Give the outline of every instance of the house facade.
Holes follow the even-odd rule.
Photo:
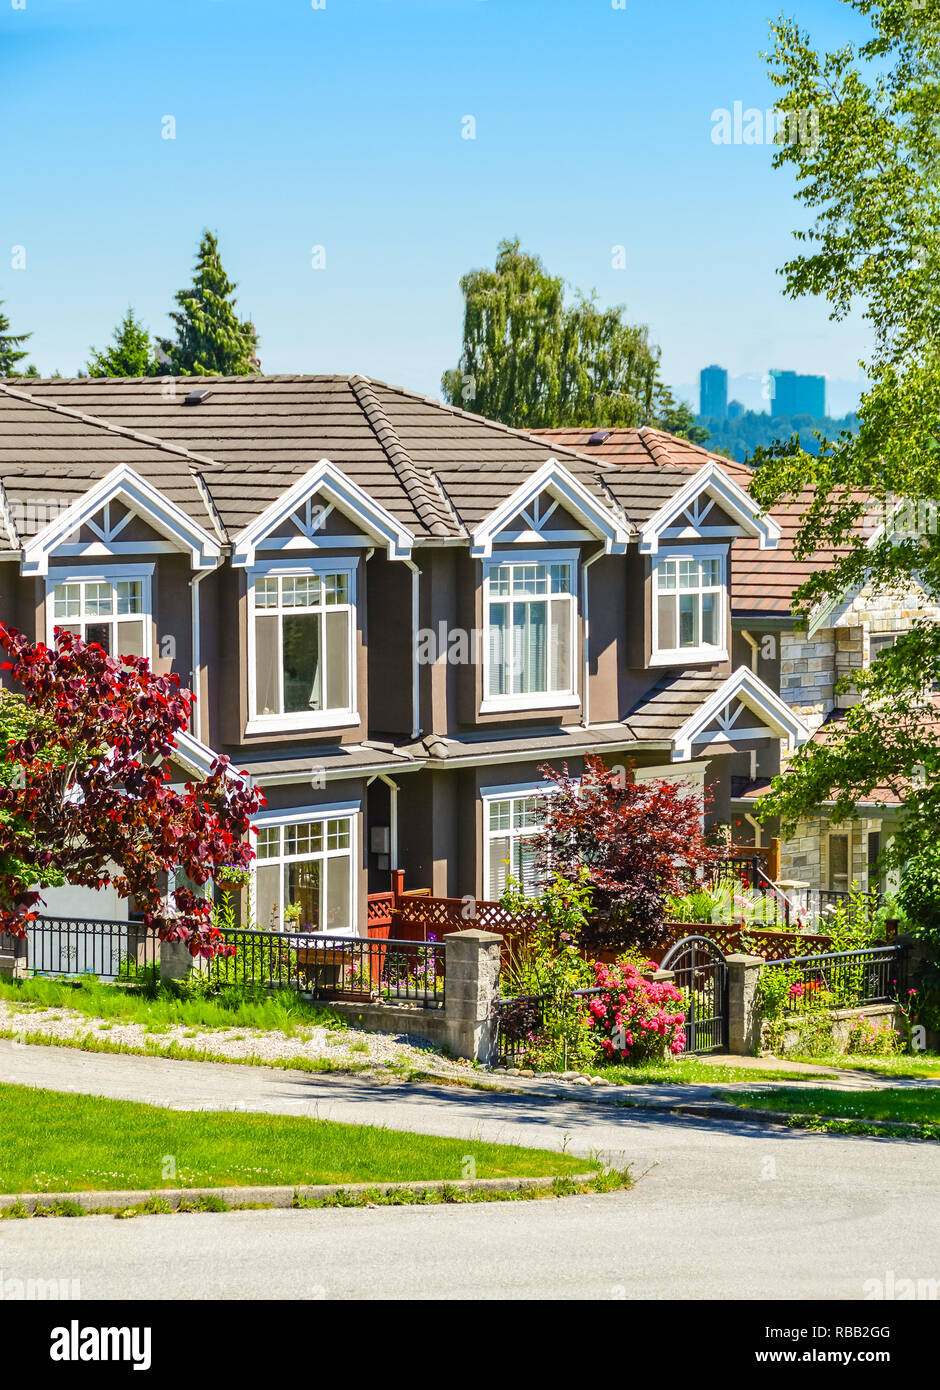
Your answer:
[[[732,600],[741,547],[772,554],[782,534],[729,469],[685,442],[648,430],[633,431],[623,459],[513,429],[361,376],[16,381],[0,382],[0,619],[43,642],[64,626],[118,654],[144,655],[197,692],[193,727],[180,739],[178,777],[197,778],[220,752],[264,789],[268,805],[257,818],[257,857],[241,916],[253,925],[363,934],[369,893],[385,888],[392,868],[439,896],[494,899],[510,874],[533,883],[533,839],[547,792],[542,765],[578,773],[588,752],[647,776],[670,775],[714,788],[710,819],[727,822],[740,781],[770,774],[811,730],[736,629]],[[46,910],[96,915],[62,888]],[[110,902],[98,915],[125,915],[127,904]]]

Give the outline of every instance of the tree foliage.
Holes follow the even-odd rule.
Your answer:
[[[37,375],[35,367],[31,367],[24,373],[18,365],[30,354],[21,346],[32,337],[32,333],[13,334],[9,331],[11,326],[8,316],[2,312],[3,301],[0,301],[0,376],[15,376],[27,374]]]
[[[578,296],[566,304],[564,280],[548,273],[540,259],[521,250],[517,239],[500,242],[494,268],[473,270],[460,280],[465,302],[462,352],[458,367],[445,373],[441,383],[448,402],[519,428],[579,425],[634,426],[654,416],[659,389],[659,351],[649,343],[647,327],[626,324],[624,305],[601,310],[593,297]]]
[[[87,375],[91,377],[144,377],[159,373],[160,367],[156,360],[150,335],[136,316],[133,307],[129,307],[121,322],[115,330],[112,345],[100,352],[92,346],[90,350],[91,355],[86,366]]]
[[[685,892],[696,875],[717,863],[724,851],[708,841],[702,827],[703,795],[692,785],[659,779],[640,783],[621,769],[609,768],[600,757],[588,753],[581,780],[544,766],[543,775],[556,786],[547,800],[545,830],[538,842],[541,872],[561,874],[565,880],[587,882],[593,890],[595,906],[630,920],[646,938],[653,938],[665,920],[667,896]]]
[[[789,296],[823,295],[837,321],[859,306],[872,329],[871,357],[862,364],[870,383],[859,406],[857,432],[820,440],[817,455],[804,451],[795,439],[757,452],[753,492],[764,505],[814,489],[795,545],[798,559],[823,552],[834,556],[832,567],[817,570],[796,594],[801,614],[868,583],[875,594],[925,590],[935,602],[940,594],[940,548],[936,503],[940,495],[940,6],[936,0],[842,0],[872,24],[868,41],[817,53],[808,34],[791,20],[774,24],[770,72],[780,94],[778,107],[796,116],[813,111],[814,139],[778,143],[774,163],[796,175],[798,199],[816,216],[811,226],[797,230],[798,253],[781,269]],[[935,840],[940,829],[940,740],[930,692],[940,678],[940,643],[936,626],[921,621],[854,683],[866,703],[853,707],[827,742],[814,742],[800,750],[763,804],[763,815],[778,814],[789,826],[834,796],[837,817],[881,784],[896,786],[908,800],[893,858],[901,859]]]
[[[168,316],[176,326],[176,339],[158,339],[159,347],[165,361],[165,369],[175,375],[247,375],[258,371],[256,330],[250,321],[239,319],[236,312],[234,294],[237,285],[229,279],[221,263],[217,237],[206,230],[199,245],[192,286],[175,294],[179,308]]]
[[[96,889],[112,885],[122,898],[133,898],[146,926],[155,927],[162,939],[186,942],[191,953],[209,956],[217,952],[221,937],[211,923],[211,899],[180,887],[165,901],[162,880],[178,866],[198,888],[210,884],[226,869],[245,869],[253,854],[246,837],[251,817],[265,803],[261,793],[230,773],[228,757],[217,758],[204,782],[173,788],[169,766],[178,733],[186,728],[194,698],[175,675],[156,676],[142,657],[110,658],[101,647],[57,629],[55,649],[29,642],[25,636],[0,623],[0,647],[9,657],[3,666],[21,691],[0,698],[3,747],[0,751],[0,929],[23,935],[36,915],[43,886],[62,881]]]

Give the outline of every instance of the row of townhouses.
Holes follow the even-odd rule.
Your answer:
[[[533,883],[533,839],[545,793],[542,764],[578,773],[588,752],[647,777],[675,776],[712,788],[709,820],[731,824],[736,842],[762,843],[753,802],[791,750],[838,716],[832,685],[837,672],[865,661],[924,606],[919,595],[889,611],[860,594],[822,615],[808,634],[795,631],[790,595],[801,577],[791,549],[798,512],[764,515],[747,493],[748,469],[652,429],[522,432],[362,376],[279,376],[243,378],[12,380],[0,384],[0,619],[43,642],[64,626],[116,653],[144,654],[198,692],[193,727],[180,741],[178,777],[191,780],[222,751],[266,792],[244,918],[263,928],[291,922],[330,932],[364,932],[367,894],[386,888],[390,869],[404,869],[407,884],[450,897],[498,898],[509,873]],[[837,889],[864,878],[879,835],[890,832],[891,805],[848,827],[806,826],[783,847],[786,876]],[[48,912],[126,917],[127,904],[66,887],[46,893]]]

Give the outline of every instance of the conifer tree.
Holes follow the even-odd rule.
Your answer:
[[[93,377],[142,377],[152,375],[160,370],[154,356],[150,335],[136,316],[133,307],[129,307],[120,324],[114,332],[112,345],[103,351],[91,348],[91,355],[86,367],[87,375]]]
[[[177,293],[175,298],[179,308],[169,315],[176,328],[176,339],[158,339],[159,350],[168,363],[164,370],[175,375],[247,375],[258,371],[257,336],[253,323],[239,319],[235,310],[234,292],[237,286],[228,277],[221,263],[217,237],[207,230],[203,235],[198,251],[192,286]]]

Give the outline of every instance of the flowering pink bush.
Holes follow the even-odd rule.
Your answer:
[[[600,1040],[602,1050],[607,1060],[636,1061],[659,1060],[683,1052],[685,1044],[685,1007],[682,993],[670,982],[655,982],[644,979],[635,963],[619,962],[612,965],[594,962],[595,984],[604,992],[589,998],[590,1027],[604,1035]]]

